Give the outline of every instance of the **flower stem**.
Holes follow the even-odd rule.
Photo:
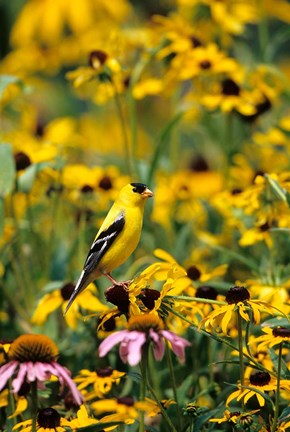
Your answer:
[[[125,160],[125,164],[127,167],[128,175],[132,177],[133,173],[132,162],[131,152],[130,149],[130,145],[127,132],[126,121],[124,113],[122,106],[121,100],[116,87],[113,81],[114,80],[111,81],[114,91],[114,99],[116,107],[120,122],[121,129],[123,137],[124,147],[125,152],[124,153]]]
[[[277,422],[278,418],[279,411],[280,393],[280,388],[281,372],[282,356],[282,352],[283,342],[281,342],[279,346],[278,359],[277,381],[276,393],[275,398],[275,407],[274,418],[272,427],[271,431],[274,432],[276,431]]]
[[[36,430],[37,424],[38,404],[38,399],[37,384],[37,380],[31,382],[31,406],[32,426],[32,432],[37,432],[37,428]]]
[[[245,386],[244,385],[244,364],[243,343],[242,324],[242,319],[240,315],[239,310],[237,310],[237,317],[238,337],[238,345],[239,355],[240,373],[240,377],[241,387]],[[244,400],[242,400],[242,405],[244,410]]]
[[[163,417],[169,428],[168,430],[172,432],[177,432],[176,429],[170,419],[161,403],[158,398],[154,390],[151,386],[149,382],[147,380],[147,386],[154,399],[158,405],[160,409],[161,414]]]
[[[172,360],[171,353],[167,342],[166,347],[166,354],[167,362],[170,374],[171,381],[174,397],[176,404],[177,417],[178,425],[178,430],[182,432],[182,422],[180,409],[179,405],[177,389],[175,377]]]
[[[140,401],[144,401],[145,400],[146,390],[147,374],[148,358],[148,344],[145,344],[143,349],[142,356],[140,364],[141,376],[142,374],[142,380],[140,386]],[[144,422],[145,412],[141,410],[140,413],[139,428],[139,432],[144,432],[145,425]]]

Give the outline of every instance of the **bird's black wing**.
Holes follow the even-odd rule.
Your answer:
[[[124,227],[125,223],[125,217],[123,213],[121,213],[109,227],[105,230],[100,233],[93,243],[86,259],[84,266],[84,273],[88,274],[96,267],[104,255],[122,231]]]
[[[97,266],[104,255],[122,231],[124,227],[125,223],[125,218],[124,213],[121,213],[108,228],[100,233],[93,243],[86,259],[83,270],[81,274],[74,290],[70,298],[66,308],[65,313],[67,312],[76,297],[79,293],[83,291],[90,282],[91,273]]]

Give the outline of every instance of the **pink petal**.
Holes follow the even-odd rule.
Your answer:
[[[149,333],[154,345],[154,349],[153,347],[154,352],[154,356],[156,360],[160,360],[162,359],[164,355],[165,347],[164,339],[157,333],[152,329],[150,329]]]
[[[49,364],[48,363],[36,362],[34,364],[34,372],[37,380],[41,382],[45,381],[49,379],[51,375],[50,371],[48,369]]]
[[[12,384],[13,392],[18,393],[25,379],[25,378],[27,371],[27,367],[26,363],[21,363],[23,364],[20,364],[18,373],[17,377],[13,380]]]
[[[27,370],[27,380],[30,382],[32,382],[36,380],[36,372],[34,368],[34,364],[30,361],[31,362],[26,362]]]
[[[135,366],[141,361],[142,353],[142,347],[146,341],[146,337],[145,333],[134,331],[135,332],[130,332],[130,336],[128,342],[128,353],[127,358],[128,362],[131,366]],[[121,355],[121,346],[120,348],[120,357]],[[121,345],[122,347],[122,342]]]
[[[56,370],[56,376],[63,379],[63,381],[69,388],[71,392],[74,399],[79,406],[83,403],[83,398],[81,394],[78,390],[73,380],[71,379],[69,371],[64,367],[60,365],[56,362],[52,362],[52,364]]]
[[[0,367],[0,391],[4,388],[8,380],[12,377],[14,372],[18,365],[18,362],[16,361],[12,361]]]
[[[185,339],[169,331],[165,330],[161,330],[160,333],[171,343],[173,351],[180,360],[182,362],[184,362],[185,358],[185,347],[191,345],[191,343]]]
[[[124,330],[117,332],[110,335],[101,343],[98,350],[99,354],[100,357],[104,357],[113,347],[124,339],[125,335],[129,333],[129,331],[127,330]]]

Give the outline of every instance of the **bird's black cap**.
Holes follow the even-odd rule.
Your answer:
[[[131,186],[133,186],[133,192],[135,192],[141,194],[147,189],[147,186],[145,184],[141,183],[131,183]]]

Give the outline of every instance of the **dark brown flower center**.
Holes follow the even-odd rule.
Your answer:
[[[202,44],[200,40],[194,36],[191,36],[190,39],[193,48],[198,48],[196,47],[202,46]]]
[[[277,337],[279,336],[283,338],[290,338],[290,329],[285,327],[275,327],[277,328],[273,328],[272,332],[273,336]]]
[[[231,194],[234,195],[240,195],[238,194],[242,193],[243,190],[240,188],[235,188],[231,190]]]
[[[108,57],[108,55],[103,51],[99,50],[95,50],[89,53],[89,65],[94,69],[99,69],[106,61]]]
[[[266,372],[259,372],[252,374],[250,377],[250,383],[253,385],[257,386],[261,386],[261,387],[266,385],[270,383],[271,378],[270,374]]]
[[[114,316],[112,316],[102,324],[102,326],[103,330],[107,332],[111,332],[115,330],[116,330],[116,317]]]
[[[198,287],[196,292],[195,297],[207,299],[216,300],[218,294],[215,288],[212,288],[214,287],[203,285],[205,286],[202,286]]]
[[[125,397],[121,397],[117,398],[117,403],[120,404],[126,405],[129,406],[134,406],[134,399],[132,397],[128,396],[123,396]]]
[[[96,372],[98,376],[103,378],[108,377],[110,377],[111,376],[113,372],[113,368],[112,368],[109,366],[105,368],[100,368],[96,370]]]
[[[236,412],[231,412],[230,414],[230,418],[231,417],[238,416],[236,417],[240,416],[240,412],[238,411],[234,411]]]
[[[129,310],[129,294],[128,290],[126,290],[124,286],[120,285],[114,285],[106,290],[105,293],[106,300],[113,304],[117,306],[121,313],[127,314]]]
[[[79,405],[76,402],[74,398],[72,393],[68,391],[64,398],[64,404],[66,409],[69,410],[77,411],[79,409]]]
[[[40,410],[39,409],[37,420],[38,425],[43,428],[55,428],[59,426],[60,426],[60,422],[61,418],[59,414],[55,409],[51,408],[45,408]]]
[[[14,155],[14,159],[16,168],[16,171],[20,171],[25,169],[31,165],[31,161],[28,155],[27,155],[23,152],[19,152]]]
[[[238,96],[240,93],[240,87],[231,79],[225,79],[222,83],[222,93],[227,96]]]
[[[199,269],[196,266],[192,265],[185,271],[187,271],[187,275],[191,280],[195,281],[199,279],[201,275],[201,273]]]
[[[102,189],[107,191],[108,190],[112,189],[113,185],[110,177],[108,176],[104,176],[99,182],[99,187]]]
[[[247,289],[243,287],[239,286],[235,286],[235,287],[230,288],[226,296],[226,300],[228,304],[236,304],[240,302],[243,302],[250,299],[250,295]]]
[[[93,187],[89,185],[85,185],[81,188],[81,192],[84,193],[90,193],[94,191]]]
[[[260,225],[259,228],[259,229],[261,232],[265,232],[269,230],[271,227],[271,226],[268,222],[264,222],[266,223]]]
[[[196,172],[205,172],[209,170],[209,167],[207,162],[204,158],[204,157],[200,155],[196,157],[195,157],[191,163],[190,164],[190,170]]]
[[[64,285],[63,286],[60,291],[62,297],[64,301],[69,300],[75,288],[75,284],[70,282],[71,283],[67,283]]]
[[[204,61],[200,62],[199,66],[200,64],[200,66],[203,70],[207,70],[211,68],[212,65],[210,61],[208,60],[202,60]]]
[[[144,288],[146,289],[142,290],[141,297],[141,299],[145,307],[146,307],[150,310],[154,309],[155,305],[155,301],[160,297],[160,292],[156,290],[152,289]]]

